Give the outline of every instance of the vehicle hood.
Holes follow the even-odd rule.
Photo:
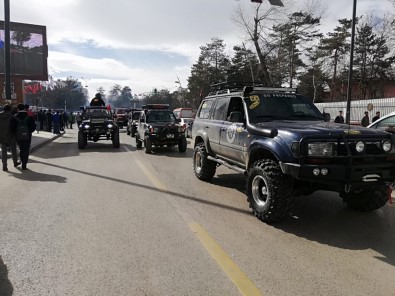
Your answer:
[[[260,123],[254,125],[259,128],[272,129],[278,129],[278,136],[285,138],[290,138],[296,140],[300,139],[307,136],[322,136],[324,137],[333,135],[345,134],[367,136],[372,136],[385,135],[385,133],[381,131],[375,129],[371,129],[359,126],[340,124],[330,122],[314,121],[274,121],[270,122]]]
[[[171,129],[178,129],[180,125],[176,123],[168,123],[162,122],[164,123],[149,123],[149,125],[150,125],[154,128],[160,128],[164,129],[162,128]]]

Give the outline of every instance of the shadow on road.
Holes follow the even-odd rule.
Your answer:
[[[18,179],[29,181],[51,182],[64,183],[66,183],[67,179],[67,178],[60,176],[41,173],[36,172],[29,169],[25,171],[21,171],[21,173],[9,172],[9,174]],[[29,161],[32,162],[36,162],[33,160]]]
[[[359,212],[348,209],[337,194],[330,192],[321,191],[308,196],[296,198],[291,218],[273,226],[283,231],[309,240],[339,248],[353,250],[359,250],[372,249],[383,255],[376,258],[391,265],[395,266],[395,225],[394,221],[395,213],[395,208],[386,206],[378,210],[371,212]]]
[[[43,164],[43,165],[55,167],[61,169],[70,171],[103,179],[108,181],[109,180],[116,182],[146,189],[148,190],[160,192],[168,194],[174,197],[177,197],[192,201],[198,202],[204,204],[213,206],[237,212],[249,215],[252,213],[249,211],[234,207],[224,204],[214,202],[207,200],[186,195],[171,191],[166,190],[162,190],[154,187],[128,181],[118,179],[89,172],[79,170],[67,167],[57,165],[49,163],[36,160],[32,160],[32,162]]]
[[[1,256],[0,257],[0,295],[3,296],[11,296],[13,293],[13,287],[9,279],[8,278],[8,272],[7,267],[4,263]]]

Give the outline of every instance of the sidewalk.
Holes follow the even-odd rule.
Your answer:
[[[46,144],[63,135],[63,133],[59,134],[53,134],[52,132],[42,131],[38,131],[40,132],[35,131],[32,135],[32,139],[30,148],[30,152],[32,152],[37,149]]]

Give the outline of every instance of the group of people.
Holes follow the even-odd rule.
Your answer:
[[[361,120],[361,125],[364,127],[366,127],[370,124],[369,115],[368,111],[365,111],[364,114],[363,118]],[[334,122],[337,123],[344,123],[344,120],[343,113],[340,109],[339,114],[335,119]],[[372,123],[379,119],[380,117],[380,111],[377,111],[375,116],[372,119]]]
[[[73,125],[76,120],[76,115],[72,112],[68,113],[64,111],[57,110],[53,111],[50,109],[48,110],[40,110],[34,115],[37,123],[37,129],[49,132],[53,132],[55,134],[59,134],[67,128],[73,129]]]
[[[31,142],[31,135],[36,129],[36,124],[33,116],[28,114],[28,108],[23,104],[18,104],[15,115],[11,105],[6,104],[0,114],[0,139],[2,154],[2,159],[3,171],[8,171],[7,160],[7,152],[9,147],[12,155],[14,167],[17,167],[22,164],[22,170],[26,170],[28,161]],[[20,161],[18,161],[17,149],[17,145],[19,146],[20,154]]]

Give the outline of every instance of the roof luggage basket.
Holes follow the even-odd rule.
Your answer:
[[[297,88],[293,88],[271,87],[265,87],[262,83],[256,82],[242,82],[226,81],[224,82],[216,83],[211,85],[211,89],[209,95],[225,94],[227,93],[240,92],[244,91],[244,87],[249,87],[250,91],[254,90],[272,92],[278,92],[297,93]]]

